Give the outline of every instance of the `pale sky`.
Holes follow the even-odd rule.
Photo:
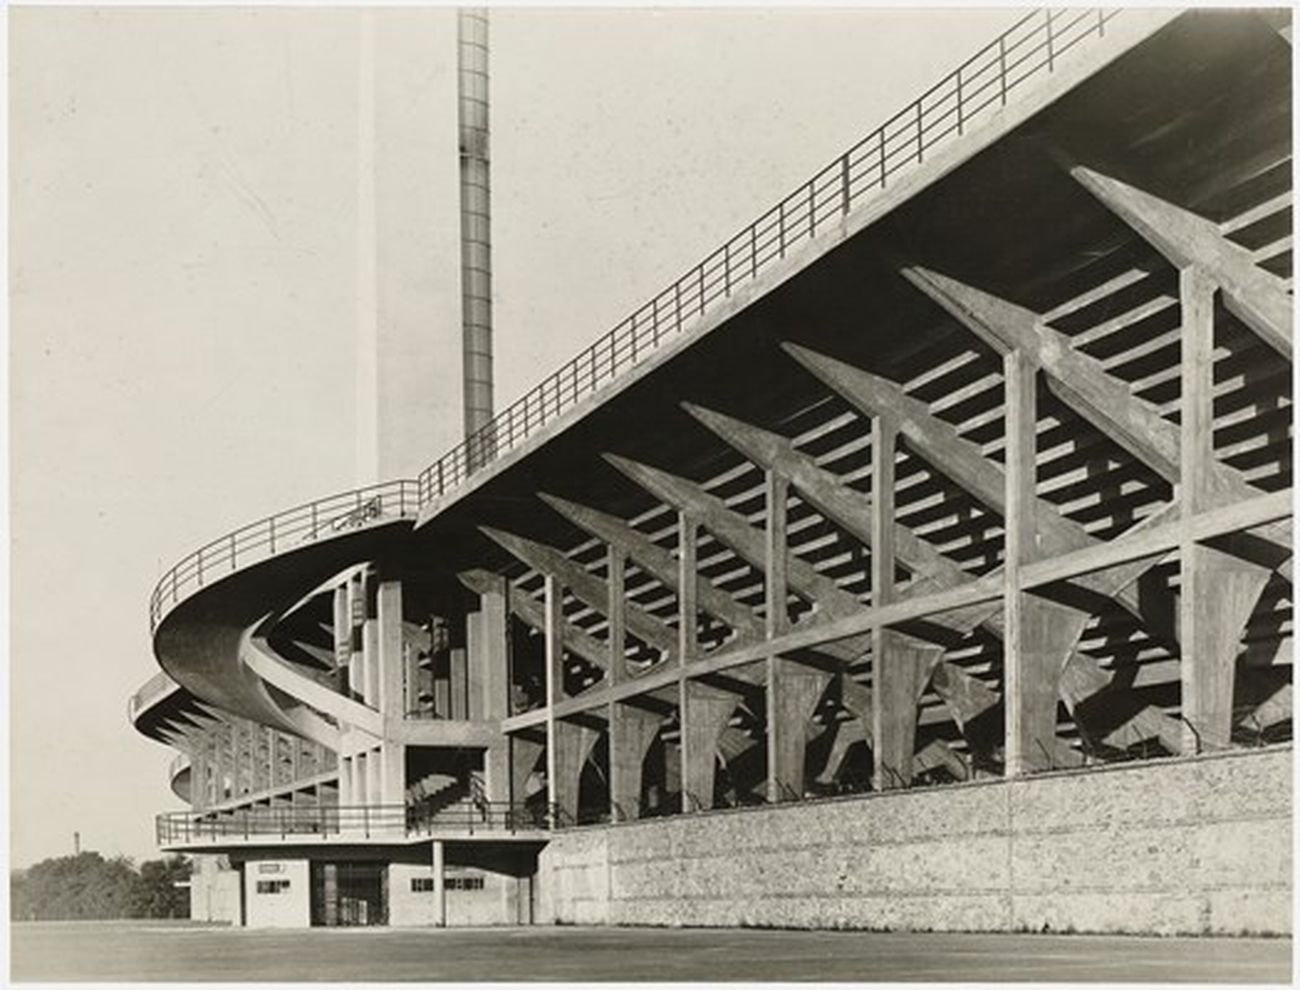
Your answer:
[[[87,849],[154,858],[152,815],[182,807],[166,785],[170,749],[139,736],[126,721],[126,698],[157,670],[148,639],[147,598],[156,578],[179,557],[227,531],[281,509],[354,486],[358,315],[358,13],[347,9],[41,8],[10,8],[10,108],[11,864],[71,853],[74,829]],[[498,409],[512,401],[1009,25],[1021,11],[781,10],[649,11],[498,9],[492,12],[494,274]],[[430,314],[429,347],[459,376],[459,330]],[[393,30],[407,47],[438,37],[448,12],[409,10],[375,17],[428,18],[427,30]],[[435,425],[447,437],[419,461],[432,464],[457,437],[457,423]],[[382,183],[389,147],[380,141],[375,166]],[[449,199],[440,220],[454,228],[456,203]]]

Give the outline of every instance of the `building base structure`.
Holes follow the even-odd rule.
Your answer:
[[[555,836],[539,857],[540,917],[542,923],[934,931],[1259,935],[1292,934],[1292,750],[1283,746],[1224,754],[922,789],[574,830]]]
[[[203,902],[250,925],[569,923],[1281,934],[1290,931],[1293,580],[1290,44],[1272,14],[1111,10],[1034,12],[414,481],[394,481],[293,508],[205,545],[162,577],[150,605],[159,674],[130,703],[136,729],[179,750],[171,785],[190,810],[158,816],[160,847],[223,858]]]

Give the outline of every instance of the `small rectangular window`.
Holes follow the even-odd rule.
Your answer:
[[[289,888],[291,882],[287,879],[276,879],[272,880],[259,880],[256,884],[256,893],[261,894],[278,894],[282,893]]]
[[[431,877],[411,877],[411,892],[433,892],[435,889],[434,879]]]

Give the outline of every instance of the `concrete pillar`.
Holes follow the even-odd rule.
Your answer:
[[[454,720],[464,720],[468,718],[468,678],[466,649],[462,647],[454,647],[449,652],[449,717]]]
[[[1236,666],[1242,632],[1272,572],[1224,550],[1185,538],[1180,541],[1181,591],[1179,604],[1181,705],[1184,721],[1182,749],[1187,754],[1229,747],[1231,738]],[[1213,447],[1213,372],[1215,281],[1195,267],[1187,267],[1179,274],[1184,329],[1181,338],[1180,484],[1181,512],[1185,521],[1226,501],[1212,481],[1216,457]]]
[[[829,675],[782,658],[775,658],[775,685],[769,685],[769,692],[774,692],[775,740],[769,751],[771,762],[769,766],[769,798],[773,803],[783,800],[800,799],[804,796],[806,753],[811,718],[831,679]],[[776,793],[771,794],[773,783]]]
[[[378,751],[380,771],[377,792],[377,803],[388,805],[401,805],[405,803],[405,787],[406,783],[405,764],[405,745],[394,742],[385,742]]]
[[[583,768],[600,734],[595,730],[568,722],[556,721],[554,727],[554,752],[552,762],[556,778],[547,784],[554,801],[563,816],[562,823],[568,824],[578,820],[580,783]]]
[[[562,660],[563,656],[562,637],[563,614],[562,609],[562,591],[554,577],[548,574],[544,578],[544,633],[545,639],[544,668],[546,715],[547,802],[551,815],[550,825],[553,829],[558,824],[554,818],[554,809],[558,807],[559,795],[557,788],[558,770],[557,762],[558,742],[557,723],[554,714],[554,708],[562,693]]]
[[[764,531],[765,581],[765,637],[768,641],[785,633],[789,625],[788,604],[788,544],[787,521],[788,481],[774,470],[765,470],[765,495],[766,523]],[[765,658],[766,690],[765,706],[767,771],[766,794],[768,803],[777,803],[786,796],[785,789],[792,785],[782,777],[782,772],[791,773],[795,750],[801,743],[791,738],[804,736],[803,722],[788,722],[787,706],[782,704],[782,662],[776,653],[770,651]],[[799,776],[802,777],[802,749],[799,751]]]
[[[485,700],[484,695],[485,680],[480,669],[483,663],[484,637],[483,627],[484,617],[481,610],[466,614],[466,653],[467,657],[466,684],[467,719],[474,721],[480,721],[484,719]]]
[[[445,855],[444,844],[442,840],[434,840],[432,844],[432,867],[434,887],[434,925],[441,927],[445,927],[447,923],[445,881]]]
[[[404,718],[406,710],[403,687],[403,589],[400,581],[391,580],[380,583],[377,591],[375,660],[376,706],[383,715],[392,718]]]
[[[339,674],[339,690],[346,690],[349,685],[349,668],[351,656],[351,612],[348,583],[343,583],[334,588],[333,605],[333,631],[335,664]]]
[[[1036,387],[1037,365],[1021,350],[1011,350],[1004,356],[1005,402],[1007,426],[1006,452],[1005,573],[1004,613],[1005,617],[1004,661],[1005,679],[1005,772],[1008,777],[1051,768],[1056,745],[1055,732],[1059,669],[1051,670],[1051,659],[1035,648],[1033,640],[1040,638],[1046,621],[1036,598],[1020,591],[1020,567],[1038,557],[1036,486]]]
[[[378,711],[380,700],[380,676],[381,666],[380,643],[380,630],[377,618],[367,618],[362,628],[362,696],[364,704]]]
[[[685,706],[681,714],[681,791],[683,812],[712,809],[716,766],[716,751],[717,741],[736,706],[736,698],[729,693],[695,682],[686,681],[684,685]]]
[[[541,743],[517,736],[510,736],[508,747],[508,762],[510,767],[509,780],[509,792],[505,799],[510,801],[513,806],[522,806],[526,798],[526,782],[533,772],[544,747]]]
[[[609,780],[611,811],[611,821],[632,820],[640,817],[640,801],[645,756],[664,722],[663,716],[623,703],[611,702],[609,709]]]

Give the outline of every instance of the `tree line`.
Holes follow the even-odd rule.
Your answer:
[[[189,918],[189,887],[177,887],[176,883],[190,878],[190,862],[181,856],[145,861],[137,868],[130,858],[120,856],[106,859],[97,852],[87,851],[76,855],[46,859],[24,870],[10,871],[11,918],[15,920],[62,920],[130,918]]]

